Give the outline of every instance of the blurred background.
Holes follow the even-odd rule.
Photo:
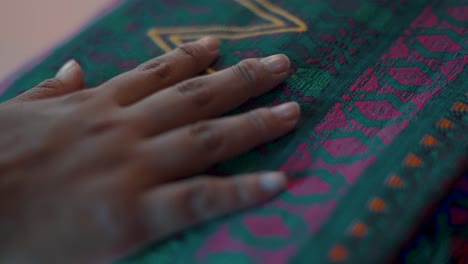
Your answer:
[[[23,0],[0,0],[0,80],[4,79],[10,74],[29,61],[53,47],[77,32],[101,11],[116,0]]]

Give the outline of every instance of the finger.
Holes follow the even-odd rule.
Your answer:
[[[147,135],[152,135],[203,119],[217,116],[245,102],[249,99],[270,90],[284,80],[287,76],[290,65],[289,59],[283,55],[276,55],[261,60],[251,59],[245,60],[233,67],[214,74],[204,76],[184,82],[154,95],[133,106],[128,109],[129,116],[127,120],[131,120]]]
[[[198,41],[183,45],[168,53],[162,56],[147,62],[141,65],[135,69],[119,76],[102,85],[100,88],[109,92],[112,97],[121,105],[129,105],[157,91],[184,80],[190,78],[199,74],[212,64],[218,56],[220,45],[219,39],[211,37],[206,37]]]
[[[155,240],[160,240],[168,236],[198,224],[227,214],[236,211],[248,208],[257,205],[270,199],[284,189],[287,180],[284,174],[280,173],[267,173],[263,174],[256,174],[226,178],[204,177],[192,179],[158,188],[146,194],[143,199],[142,205],[145,229],[150,233]]]
[[[83,89],[84,85],[83,76],[83,72],[80,65],[74,60],[70,60],[60,69],[55,77],[51,79],[44,81],[35,87],[28,91],[20,95],[14,99],[16,102],[21,101],[29,101],[45,99],[65,95],[74,92],[78,90]]]
[[[142,162],[146,162],[149,167],[149,171],[154,171],[163,176],[156,179],[140,179],[146,181],[161,182],[170,181],[202,171],[221,161],[234,157],[256,146],[267,142],[287,133],[294,128],[297,123],[300,113],[299,105],[295,103],[288,103],[269,109],[260,109],[241,115],[200,123],[179,129],[173,132],[167,133],[147,142],[143,141],[140,147]]]

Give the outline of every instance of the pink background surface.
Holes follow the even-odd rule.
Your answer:
[[[23,65],[57,45],[78,31],[101,11],[116,0],[42,0],[0,0],[0,80],[4,79],[17,70]]]

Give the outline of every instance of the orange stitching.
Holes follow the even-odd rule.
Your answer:
[[[370,203],[369,205],[369,209],[374,212],[383,212],[386,208],[386,204],[382,199],[378,198],[374,198]]]
[[[411,167],[421,167],[423,164],[423,160],[419,157],[412,153],[411,153],[405,158],[404,163],[405,165]],[[381,212],[385,210],[386,204],[382,199],[378,198],[374,198],[369,204],[369,210],[376,212]],[[393,175],[386,180],[386,184],[391,187],[400,188],[404,186],[404,182],[402,178],[396,175]],[[424,146],[429,147],[434,147],[438,145],[438,140],[434,137],[430,135],[426,135],[422,138],[421,142]],[[360,237],[359,235],[363,236],[363,232],[367,232],[367,226],[361,223],[359,223],[354,225],[351,232],[354,236]],[[446,118],[442,118],[436,125],[437,127],[445,129],[451,129],[455,127],[455,124]],[[468,112],[468,105],[461,102],[456,102],[452,108],[452,111],[461,112]],[[468,92],[464,95],[468,97]]]
[[[439,128],[450,129],[454,128],[455,124],[450,121],[445,118],[441,119],[437,125]]]
[[[422,159],[417,156],[413,154],[409,154],[405,160],[405,165],[409,167],[421,167],[423,163]]]
[[[387,185],[394,188],[402,188],[404,186],[404,182],[403,181],[399,176],[395,175],[394,175],[387,179]]]
[[[424,137],[422,141],[422,144],[427,147],[432,147],[436,146],[438,142],[437,139],[432,136],[428,135],[424,136]]]
[[[452,108],[452,112],[453,111],[468,112],[468,105],[465,104],[461,102],[457,102]]]
[[[366,224],[359,222],[355,224],[354,225],[351,230],[351,234],[356,237],[360,238],[365,236],[367,233],[368,228]]]
[[[329,253],[329,257],[330,261],[335,262],[341,262],[345,261],[348,257],[348,250],[344,247],[340,245],[337,245],[331,249]]]

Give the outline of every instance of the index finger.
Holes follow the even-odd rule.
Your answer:
[[[105,83],[98,88],[109,92],[111,97],[120,105],[129,105],[138,101],[153,93],[179,82],[197,75],[207,69],[215,60],[218,56],[220,45],[220,41],[213,37],[206,37],[197,41],[183,45],[164,55],[149,61],[128,72],[124,73]]]

